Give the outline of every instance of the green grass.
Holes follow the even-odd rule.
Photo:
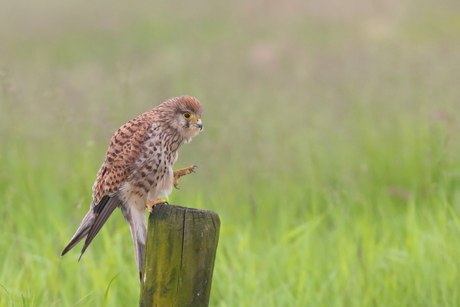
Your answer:
[[[0,306],[136,306],[139,288],[129,228],[117,210],[78,263],[78,248],[61,259],[59,253],[77,228],[91,201],[91,188],[112,134],[123,123],[173,96],[188,94],[198,97],[204,105],[205,131],[190,144],[181,148],[177,168],[198,164],[198,173],[184,178],[170,197],[170,203],[216,211],[221,217],[222,227],[213,280],[211,306],[460,306],[460,174],[459,109],[460,49],[458,5],[446,0],[433,4],[409,1],[365,7],[358,1],[349,1],[346,7],[291,1],[268,5],[259,1],[223,4],[207,1],[197,4],[173,1],[161,4],[97,2],[12,2],[0,11],[0,235]]]

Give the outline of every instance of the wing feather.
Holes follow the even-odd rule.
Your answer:
[[[60,256],[63,256],[77,244],[86,237],[80,258],[86,250],[89,245],[100,230],[111,214],[123,202],[118,198],[117,193],[124,183],[128,181],[141,152],[143,144],[148,137],[148,130],[152,127],[155,117],[153,110],[140,115],[118,129],[112,137],[105,160],[98,172],[97,178],[93,186],[93,201],[87,214],[82,221],[74,236],[63,250]]]
[[[114,195],[121,187],[124,183],[128,181],[135,167],[135,164],[143,150],[144,143],[149,137],[148,129],[151,129],[155,119],[155,112],[152,110],[141,115],[130,121],[118,129],[112,137],[111,142],[107,151],[106,158],[98,173],[98,175],[93,187],[93,197],[97,204],[105,195]]]

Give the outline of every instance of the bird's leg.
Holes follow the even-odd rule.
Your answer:
[[[146,206],[148,209],[149,213],[151,213],[153,212],[153,208],[155,205],[162,204],[168,204],[168,202],[163,199],[159,198],[153,201],[147,201]]]
[[[173,184],[176,189],[180,189],[178,187],[178,179],[183,176],[195,172],[194,169],[198,167],[197,165],[192,165],[192,166],[178,170],[174,171],[174,177]]]

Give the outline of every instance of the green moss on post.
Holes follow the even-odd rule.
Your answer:
[[[156,205],[149,219],[143,271],[143,279],[141,287],[140,306],[145,307],[193,306],[195,307],[208,306],[210,294],[212,277],[220,227],[220,221],[218,215],[214,212],[169,205]]]

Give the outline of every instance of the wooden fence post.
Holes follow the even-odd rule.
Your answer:
[[[200,307],[208,306],[210,294],[212,277],[220,227],[220,220],[218,215],[214,212],[171,205],[156,205],[149,217],[141,288],[140,301],[140,307],[180,307],[187,306]]]

